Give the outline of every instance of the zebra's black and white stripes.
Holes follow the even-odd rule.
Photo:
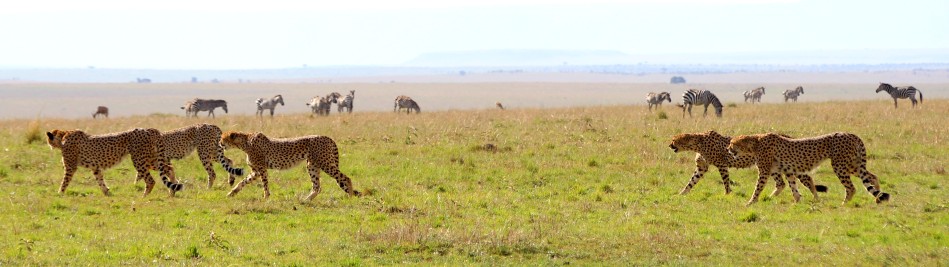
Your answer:
[[[750,99],[752,103],[756,102],[756,101],[760,103],[762,97],[765,93],[765,88],[763,87],[759,87],[757,88],[749,91],[745,91],[743,95],[744,95],[745,101],[746,103]]]
[[[705,109],[703,115],[707,117],[708,106],[711,105],[715,108],[716,117],[722,117],[723,106],[719,98],[709,91],[697,89],[689,89],[683,93],[683,117],[686,110],[689,112],[690,118],[692,115],[691,110],[693,105],[704,105]]]
[[[258,98],[255,102],[257,106],[257,111],[255,115],[262,116],[265,109],[270,109],[270,115],[273,116],[274,114],[274,110],[277,104],[284,105],[284,101],[283,100],[282,95],[277,95],[272,98],[267,100],[262,98]]]
[[[649,110],[652,110],[653,106],[656,106],[657,110],[659,108],[664,100],[668,102],[671,102],[671,97],[669,93],[668,92],[664,92],[658,93],[651,92],[646,95],[646,100],[649,106]]]
[[[355,90],[350,90],[349,94],[346,95],[343,99],[338,105],[338,113],[342,113],[344,109],[347,109],[348,113],[352,113],[354,97]]]
[[[917,103],[915,96],[918,91],[919,95],[919,103],[923,103],[923,97],[922,92],[918,90],[912,86],[904,87],[895,87],[887,83],[880,83],[879,87],[875,90],[877,94],[881,91],[885,91],[890,94],[894,101],[894,107],[898,109],[897,103],[897,99],[904,99],[909,98],[911,101],[914,108],[916,107]]]
[[[203,99],[196,98],[185,103],[186,104],[180,108],[186,110],[186,117],[190,117],[192,116],[197,117],[197,113],[201,111],[208,111],[210,116],[214,117],[214,109],[221,107],[225,113],[228,113],[227,104],[226,100]]]
[[[798,96],[804,94],[803,87],[799,86],[792,90],[787,90],[783,92],[783,95],[786,103],[789,100],[794,100],[792,101],[797,102]]]

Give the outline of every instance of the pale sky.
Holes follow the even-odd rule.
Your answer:
[[[67,68],[94,66],[98,68],[209,69],[277,68],[308,66],[365,65],[398,65],[426,52],[503,49],[614,50],[636,55],[819,50],[880,49],[949,49],[949,0],[856,1],[766,0],[632,0],[562,0],[388,1],[359,0],[335,1],[244,0],[234,1],[171,0],[155,1],[101,0],[0,0],[0,67],[44,67]]]

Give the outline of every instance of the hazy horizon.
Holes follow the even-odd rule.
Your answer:
[[[400,66],[426,54],[465,51],[515,50],[615,51],[631,56],[631,63],[641,62],[675,64],[694,55],[750,55],[743,62],[757,60],[755,54],[771,54],[784,51],[864,51],[870,54],[889,54],[874,51],[941,51],[932,56],[935,62],[942,61],[949,50],[949,37],[944,26],[949,24],[949,2],[932,0],[871,3],[861,1],[729,0],[542,1],[534,0],[502,1],[401,1],[397,3],[365,0],[342,3],[277,0],[260,6],[250,1],[192,1],[176,0],[144,3],[110,0],[92,0],[79,3],[60,0],[9,3],[0,13],[0,34],[7,37],[0,45],[0,68],[78,68],[149,69],[263,69],[311,66]],[[909,63],[930,62],[924,53],[908,62],[879,62],[884,63]],[[797,59],[799,54],[791,53],[784,58]],[[816,60],[837,60],[818,55]],[[707,60],[724,60],[709,56]],[[858,54],[850,58],[864,58]]]

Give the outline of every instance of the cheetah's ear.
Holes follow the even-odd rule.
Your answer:
[[[710,130],[706,133],[709,135],[711,135],[715,136],[719,135],[716,131],[712,130]]]
[[[55,134],[51,132],[46,132],[46,134],[49,140],[51,140],[55,139]]]

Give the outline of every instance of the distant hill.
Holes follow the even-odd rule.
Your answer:
[[[746,52],[706,53],[640,54],[629,54],[612,50],[484,50],[426,53],[404,63],[403,66],[424,67],[449,67],[492,66],[496,67],[515,66],[561,66],[568,65],[575,66],[653,64],[666,65],[699,64],[727,65],[731,64],[744,65],[823,65],[828,64],[839,65],[949,63],[949,49],[891,49],[887,50],[873,49],[821,50]]]
[[[455,67],[478,66],[550,66],[573,65],[599,65],[632,64],[636,62],[635,58],[620,51],[604,50],[526,50],[484,50],[426,53],[404,63],[405,66],[429,67]]]

